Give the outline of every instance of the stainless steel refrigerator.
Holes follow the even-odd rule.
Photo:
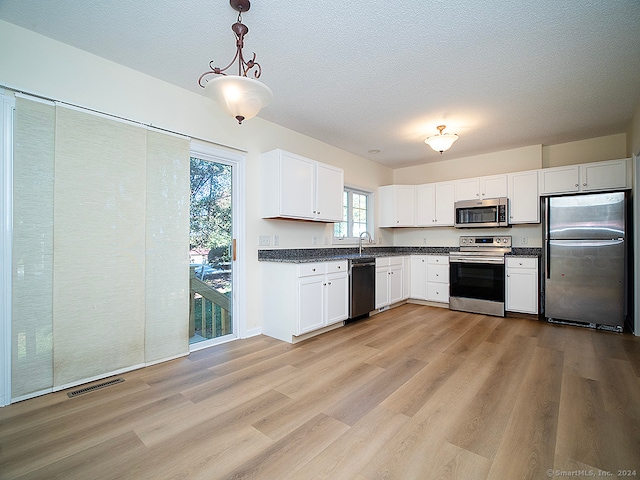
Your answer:
[[[624,191],[594,194],[551,197],[545,198],[545,247],[544,251],[545,269],[545,316],[551,320],[577,322],[622,331],[626,313],[626,233],[626,199]]]

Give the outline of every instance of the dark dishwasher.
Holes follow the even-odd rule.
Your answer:
[[[345,323],[352,321],[368,314],[375,309],[375,258],[371,257],[362,257],[349,260],[349,318]]]

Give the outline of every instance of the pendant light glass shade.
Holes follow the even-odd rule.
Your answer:
[[[271,102],[273,95],[271,89],[261,82],[252,78],[241,76],[228,76],[222,75],[208,81],[205,86],[205,94],[213,100],[229,115],[237,119],[239,123],[247,119],[255,117],[263,107]]]
[[[450,148],[453,144],[459,137],[455,134],[443,134],[442,132],[446,127],[442,125],[437,127],[440,133],[433,136],[429,137],[424,142],[431,147],[435,151],[442,153]]]

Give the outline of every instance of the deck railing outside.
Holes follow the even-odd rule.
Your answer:
[[[231,308],[231,302],[228,296],[215,288],[214,284],[222,285],[223,291],[231,291],[225,286],[230,285],[231,270],[219,270],[209,274],[204,274],[204,266],[192,265],[190,269],[190,295],[191,299],[190,310],[190,337],[192,343],[208,339],[215,338],[232,333]]]

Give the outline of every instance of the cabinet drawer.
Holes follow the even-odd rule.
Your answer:
[[[508,257],[506,257],[506,268],[522,268],[533,269],[537,268],[538,264],[538,258]]]
[[[429,264],[444,265],[448,265],[449,263],[449,257],[447,256],[443,256],[437,255],[439,256],[429,256],[428,255],[427,260]]]
[[[389,265],[402,265],[403,263],[403,257],[388,257],[389,261]]]
[[[376,257],[375,262],[377,268],[380,267],[388,267],[389,265],[389,261],[391,257]]]
[[[298,276],[303,277],[324,274],[327,268],[327,263],[308,263],[299,265]]]
[[[445,303],[449,303],[449,288],[448,284],[438,283],[431,283],[431,282],[427,284],[427,298],[432,301],[436,301]]]
[[[327,268],[326,270],[328,274],[335,273],[347,272],[347,262],[345,261],[339,261],[337,262],[329,262],[326,264]]]
[[[449,269],[448,265],[429,265],[427,274],[427,278],[428,282],[443,283],[449,283]]]

